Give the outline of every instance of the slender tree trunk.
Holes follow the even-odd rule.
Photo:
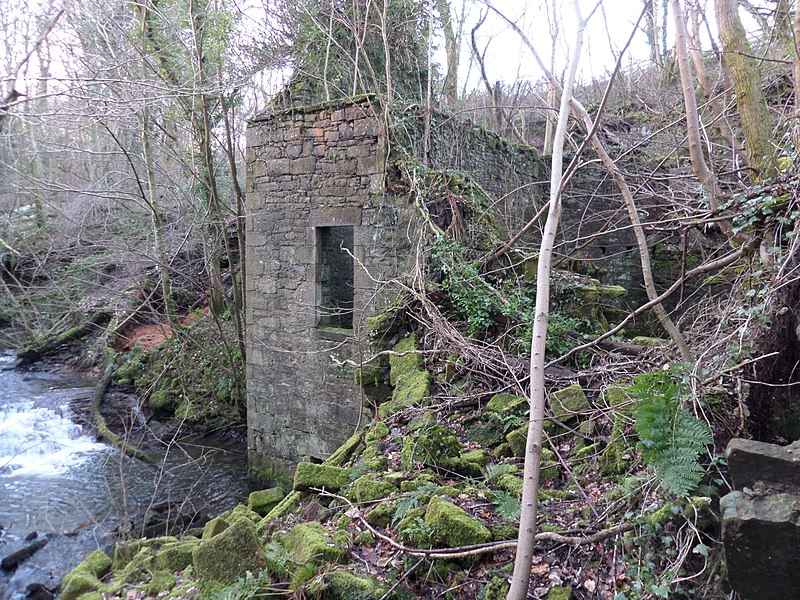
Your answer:
[[[436,4],[445,40],[445,49],[447,69],[443,84],[443,94],[447,108],[454,109],[458,101],[458,84],[457,75],[459,60],[459,48],[456,35],[449,4],[449,0],[436,0]]]
[[[638,215],[638,210],[632,193],[622,173],[607,152],[599,138],[592,134],[594,127],[588,112],[578,99],[572,97],[571,106],[590,138],[590,143],[607,169],[613,176],[622,194],[631,223],[640,256],[643,279],[649,300],[654,301],[658,296],[653,278],[646,237]],[[684,361],[693,362],[694,358],[684,338],[672,321],[660,302],[656,302],[652,308],[660,323],[680,351]],[[536,60],[540,68],[557,91],[561,91],[561,86],[553,73],[546,68],[533,44],[517,26],[498,11],[492,7],[517,32]]]
[[[800,148],[800,3],[798,1],[795,12],[793,26],[793,67],[794,89],[794,132],[795,152]]]
[[[763,91],[758,61],[752,58],[752,52],[739,16],[737,0],[715,0],[715,11],[724,58],[730,68],[735,88],[738,109],[750,164],[754,171],[755,178],[767,178],[775,175],[777,171],[771,121]],[[675,9],[677,20],[678,0],[671,0]]]
[[[520,528],[511,586],[507,598],[511,600],[525,600],[528,591],[537,524],[537,514],[545,404],[544,375],[545,351],[550,299],[550,281],[553,251],[561,213],[561,191],[564,143],[569,116],[573,85],[580,58],[586,22],[581,15],[578,0],[572,0],[578,23],[571,62],[563,87],[557,126],[554,136],[550,188],[550,203],[547,220],[544,227],[538,262],[535,318],[533,326],[530,360],[530,400],[531,406],[526,445]]]

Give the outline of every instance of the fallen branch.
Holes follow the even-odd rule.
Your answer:
[[[313,489],[321,496],[333,498],[344,502],[349,505],[348,516],[357,518],[373,535],[388,543],[394,548],[410,556],[420,557],[432,559],[452,559],[480,555],[505,549],[516,548],[517,540],[498,541],[452,548],[436,549],[423,549],[411,548],[400,543],[371,526],[363,516],[360,510],[345,497],[320,489]],[[572,536],[551,532],[540,532],[535,535],[535,541],[540,542],[545,541],[573,546],[577,546],[597,543],[634,529],[633,523],[624,523],[594,533],[586,536]]]
[[[98,436],[107,441],[129,456],[149,464],[155,464],[156,460],[144,452],[132,445],[122,437],[111,431],[100,411],[101,404],[116,367],[116,353],[109,350],[101,377],[93,391],[90,413],[93,417]]]

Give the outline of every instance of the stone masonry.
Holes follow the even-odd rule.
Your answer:
[[[363,341],[364,317],[373,314],[388,293],[377,283],[402,274],[413,260],[423,227],[412,198],[403,193],[388,193],[386,158],[388,143],[383,114],[368,96],[312,106],[282,110],[255,118],[248,129],[247,240],[246,255],[248,422],[248,456],[253,476],[260,477],[262,468],[286,471],[300,461],[323,461],[361,424],[371,421],[372,409],[365,406],[361,389],[354,383],[353,369],[344,365],[347,360],[358,362],[370,352]],[[504,217],[516,213],[516,222],[542,205],[536,185],[523,183],[541,177],[542,165],[532,149],[509,152],[500,138],[450,120],[434,126],[427,159],[438,169],[468,169],[475,180],[494,196],[503,198]],[[404,114],[399,120],[410,152],[420,154],[421,117]],[[507,195],[522,184],[523,192]]]

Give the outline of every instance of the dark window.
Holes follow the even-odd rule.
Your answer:
[[[353,258],[354,230],[352,226],[317,227],[316,311],[318,327],[348,329],[353,329],[354,283],[354,263]]]

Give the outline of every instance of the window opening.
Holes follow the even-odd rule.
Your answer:
[[[318,328],[353,329],[354,285],[354,262],[353,258],[354,230],[352,226],[317,227],[316,311]]]

